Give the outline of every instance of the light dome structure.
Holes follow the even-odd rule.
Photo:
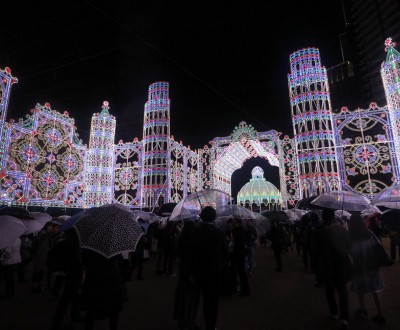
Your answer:
[[[267,181],[264,177],[264,172],[262,168],[258,166],[253,168],[252,173],[252,179],[241,188],[238,194],[237,199],[237,204],[246,204],[246,203],[259,205],[263,203],[267,206],[283,205],[282,197],[280,192],[271,182]]]

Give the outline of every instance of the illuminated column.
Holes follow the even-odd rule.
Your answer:
[[[295,147],[295,156],[298,166],[298,171],[300,194],[300,198],[329,191],[341,189],[332,120],[330,96],[326,68],[321,66],[319,50],[315,48],[305,48],[292,53],[290,57],[291,72],[288,76],[289,90]]]
[[[141,195],[142,201],[141,205],[151,207],[163,204],[169,200],[168,195],[168,171],[169,167],[168,140],[170,136],[170,110],[169,87],[168,82],[157,82],[150,85],[149,89],[148,100],[145,105],[144,117],[143,136],[142,171],[142,176]]]
[[[109,104],[104,100],[101,113],[93,114],[92,119],[89,146],[85,158],[85,180],[84,201],[85,207],[98,206],[107,204],[112,202],[112,198],[114,191],[114,145],[116,121],[114,116],[109,114]]]
[[[6,67],[4,70],[0,69],[0,169],[5,169],[6,163],[8,144],[9,146],[8,128],[8,124],[5,123],[6,119],[7,112],[9,99],[10,94],[12,85],[18,82],[18,79],[12,76],[10,68]]]
[[[381,73],[388,107],[391,126],[397,159],[400,157],[400,143],[399,139],[400,125],[400,53],[393,48],[397,45],[395,44],[390,37],[385,40],[385,50],[387,53],[386,61],[381,64]]]

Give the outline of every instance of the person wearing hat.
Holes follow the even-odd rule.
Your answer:
[[[215,209],[210,206],[206,206],[200,213],[200,217],[202,222],[197,229],[193,232],[191,241],[187,248],[188,258],[187,257],[189,277],[199,289],[203,298],[203,314],[205,322],[206,330],[215,330],[218,317],[218,311],[219,299],[222,283],[222,277],[223,271],[228,259],[228,243],[224,233],[215,227],[214,222],[216,215]]]

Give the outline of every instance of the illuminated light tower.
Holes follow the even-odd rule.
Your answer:
[[[4,70],[0,69],[0,169],[5,169],[6,164],[7,150],[4,150],[8,147],[9,135],[8,124],[5,123],[7,113],[9,98],[11,90],[12,85],[18,82],[18,79],[12,76],[10,68],[6,67]]]
[[[298,171],[300,194],[300,199],[313,195],[341,189],[332,118],[330,96],[326,68],[321,66],[319,50],[315,48],[305,48],[290,54],[290,62],[291,72],[288,76],[289,90],[292,120],[294,132],[295,156],[298,166]]]
[[[143,138],[142,164],[141,205],[151,207],[160,206],[169,200],[168,191],[168,171],[169,167],[168,140],[170,137],[170,113],[169,82],[155,82],[149,86],[148,100],[145,105],[144,115]]]
[[[110,115],[109,110],[109,103],[104,100],[101,112],[93,114],[91,124],[89,147],[85,157],[85,176],[84,203],[86,207],[99,206],[111,203],[114,191],[114,147],[116,120],[114,116]]]
[[[400,143],[399,139],[400,125],[400,53],[393,48],[397,45],[390,37],[385,40],[385,50],[387,53],[386,61],[381,64],[381,72],[387,103],[391,125],[391,129],[393,136],[394,143],[397,160],[400,155]]]

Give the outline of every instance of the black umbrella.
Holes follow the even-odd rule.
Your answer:
[[[155,213],[161,216],[167,216],[171,214],[174,208],[177,204],[178,203],[169,202],[171,203],[166,203],[161,206]]]
[[[299,201],[298,202],[296,208],[306,210],[313,209],[317,208],[317,206],[310,203],[319,196],[317,195],[313,195],[302,199]]]
[[[81,217],[73,226],[77,230],[81,248],[88,249],[96,252],[107,258],[126,252],[135,251],[138,242],[143,233],[131,210],[127,207],[120,204],[114,203],[92,209]]]
[[[34,219],[34,218],[30,212],[26,209],[21,207],[13,206],[5,206],[0,209],[0,215],[7,215],[15,217],[19,219]]]
[[[277,220],[277,221],[289,224],[292,224],[292,221],[291,221],[289,216],[287,215],[285,211],[281,210],[265,210],[267,211],[262,211],[261,214],[262,215],[266,217],[271,221]]]

